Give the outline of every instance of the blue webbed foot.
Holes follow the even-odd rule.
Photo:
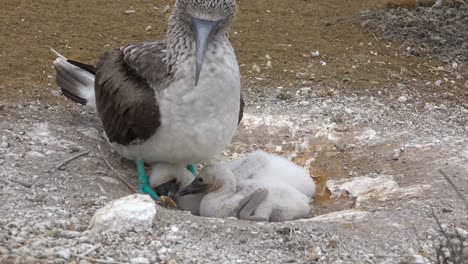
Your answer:
[[[148,194],[151,198],[157,201],[161,200],[160,199],[159,195],[154,191],[150,185],[150,183],[144,167],[144,163],[143,160],[136,160],[138,174],[139,182],[139,192],[144,194]]]

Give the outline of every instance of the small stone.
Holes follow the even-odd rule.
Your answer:
[[[69,259],[70,257],[70,249],[64,249],[56,253],[57,255],[58,256],[65,259]]]
[[[153,26],[149,25],[144,29],[147,31],[151,30],[153,28],[151,27]]]
[[[137,12],[134,10],[127,10],[123,12],[126,14],[132,14]]]
[[[398,101],[403,103],[407,101],[408,100],[406,96],[400,96],[398,99]]]
[[[320,51],[316,50],[317,51],[313,51],[310,53],[311,57],[319,57],[320,55]]]
[[[71,146],[69,150],[69,153],[75,153],[80,151],[80,148],[76,146]]]
[[[130,259],[130,263],[133,264],[149,264],[150,262],[147,258],[141,257],[138,257]]]
[[[268,54],[267,53],[265,57],[267,60],[271,60],[271,56]]]
[[[438,80],[434,83],[436,86],[440,86],[444,84],[444,80],[440,79]]]
[[[266,68],[272,68],[272,64],[271,61],[267,61],[266,66]]]
[[[337,126],[336,124],[335,130],[339,132],[345,132],[349,129],[348,128],[347,126],[342,124],[338,124]]]
[[[258,65],[254,63],[252,66],[252,70],[255,72],[260,73],[261,71],[260,67]]]
[[[109,230],[110,231],[119,231],[117,232],[132,230],[139,232],[147,230],[152,227],[156,214],[156,206],[153,200],[147,195],[133,194],[111,202],[96,212],[90,222],[90,228],[97,231]]]
[[[393,160],[399,160],[400,156],[401,156],[402,150],[400,149],[396,149],[393,154],[392,157]]]
[[[411,263],[417,264],[421,264],[428,263],[424,257],[420,255],[413,255],[413,262]]]
[[[168,13],[170,11],[171,7],[168,5],[166,5],[163,11],[164,13]]]
[[[275,148],[275,152],[282,152],[283,148],[282,150],[282,146],[276,146]]]
[[[460,228],[455,228],[457,234],[458,234],[464,238],[467,239],[468,237],[468,231],[465,230]]]
[[[328,247],[333,248],[337,248],[338,246],[338,241],[333,239],[331,240],[329,240],[328,243]]]

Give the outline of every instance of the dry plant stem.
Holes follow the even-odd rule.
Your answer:
[[[98,244],[94,246],[85,252],[80,255],[82,256],[86,256],[96,250],[102,246],[101,244]]]
[[[58,169],[63,166],[67,164],[69,162],[82,156],[86,155],[90,153],[90,151],[87,151],[80,153],[73,156],[67,159],[61,163],[55,168]]]
[[[111,264],[125,264],[121,262],[110,261],[99,259],[97,259],[80,255],[72,253],[69,254],[77,258],[86,260],[92,262],[96,263]]]
[[[101,155],[102,160],[103,159],[107,166],[118,179],[132,191],[136,193],[138,191],[126,181],[114,170],[113,166],[109,163],[105,157],[100,144],[100,131],[98,128],[97,141],[97,146]]]
[[[447,174],[441,169],[437,170],[440,172],[449,183],[456,192],[457,194],[464,202],[465,207],[467,215],[468,215],[468,202],[466,198],[463,195],[458,189],[456,186]]]
[[[454,254],[456,251],[447,233],[443,228],[441,223],[439,219],[436,215],[434,211],[434,208],[431,207],[431,212],[432,216],[435,220],[440,230],[440,231],[444,236],[447,242],[447,245],[451,254],[450,253],[450,258],[451,262],[455,264],[460,263],[458,262],[457,261],[457,256]]]

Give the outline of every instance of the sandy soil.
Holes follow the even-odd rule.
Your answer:
[[[240,1],[238,19],[232,31],[232,39],[241,67],[247,103],[246,115],[232,144],[222,156],[232,158],[257,148],[284,155],[309,168],[319,186],[319,194],[313,205],[315,218],[287,223],[252,223],[235,220],[204,219],[176,211],[159,210],[156,225],[152,232],[143,234],[130,232],[124,235],[89,233],[86,229],[92,214],[107,202],[131,192],[114,177],[103,161],[103,155],[126,180],[136,186],[133,164],[115,155],[102,142],[102,155],[96,144],[98,124],[95,117],[67,100],[58,93],[53,77],[51,46],[71,58],[92,64],[102,51],[128,43],[164,36],[167,14],[164,9],[172,1],[15,1],[5,0],[0,5],[1,82],[0,107],[0,200],[0,260],[15,263],[83,263],[69,253],[80,254],[97,244],[102,246],[90,253],[89,257],[127,263],[169,262],[173,263],[244,262],[276,263],[321,261],[328,263],[418,263],[433,262],[441,235],[431,213],[432,207],[450,233],[456,228],[468,229],[467,216],[462,202],[437,169],[444,169],[464,195],[468,192],[468,74],[462,60],[455,68],[452,61],[440,61],[429,51],[416,54],[404,45],[363,27],[362,22],[382,23],[383,18],[362,12],[383,9],[386,1]],[[351,181],[362,176],[391,177],[399,186],[390,192],[369,190],[369,197],[345,195],[337,199],[325,186],[327,181]],[[83,151],[91,152],[59,169],[55,167],[64,160]],[[310,53],[318,50],[321,54],[316,57]],[[125,10],[137,11],[126,15]],[[265,66],[270,59],[272,68]]]

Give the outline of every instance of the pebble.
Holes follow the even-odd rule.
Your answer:
[[[407,101],[408,100],[406,96],[400,96],[398,99],[398,101],[403,103]]]
[[[58,256],[65,259],[69,259],[70,257],[70,249],[64,249],[60,251],[59,251],[56,253],[57,255]]]
[[[139,232],[148,230],[152,227],[156,214],[156,207],[154,202],[148,195],[132,194],[111,202],[96,212],[90,222],[90,228],[97,231],[109,230],[118,232],[132,230]]]
[[[338,124],[337,126],[336,124],[335,130],[339,132],[345,132],[349,129],[348,128],[347,126],[342,124]]]
[[[444,80],[440,79],[434,82],[436,83],[433,83],[437,86],[440,86],[444,84]]]
[[[137,12],[134,10],[127,10],[123,12],[126,14],[132,14]]]
[[[400,149],[396,149],[393,154],[392,157],[393,160],[399,160],[400,157],[402,153],[402,150]]]
[[[252,70],[255,72],[260,73],[261,71],[260,67],[258,65],[254,63],[252,66]]]
[[[147,258],[141,257],[138,257],[130,259],[130,263],[133,264],[149,264],[150,262]]]

